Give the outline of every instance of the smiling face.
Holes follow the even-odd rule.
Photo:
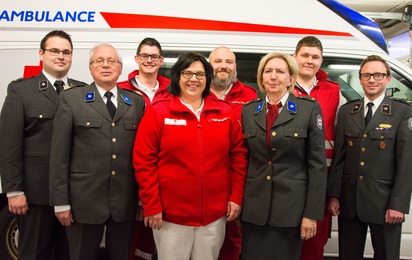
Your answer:
[[[371,101],[375,100],[377,98],[381,95],[382,95],[386,87],[386,85],[390,83],[391,78],[390,74],[389,76],[383,76],[385,77],[381,80],[375,80],[373,76],[371,75],[369,79],[370,80],[364,80],[360,79],[360,84],[361,84],[367,98]],[[366,73],[372,74],[377,73],[381,73],[385,74],[387,73],[387,69],[385,65],[381,62],[379,61],[372,61],[364,64],[363,68],[362,66],[361,74]]]
[[[206,78],[199,80],[194,73],[190,79],[185,78],[181,73],[179,82],[180,90],[180,96],[183,102],[188,104],[202,100],[202,94],[206,86]],[[200,61],[192,62],[188,68],[183,71],[196,73],[201,72],[206,72],[203,65]]]
[[[56,56],[51,55],[50,51],[39,50],[39,57],[43,64],[43,69],[49,74],[58,79],[62,78],[67,75],[72,63],[72,55],[68,56],[64,56],[62,52],[61,52]],[[45,49],[49,50],[51,49],[55,49],[60,51],[72,51],[71,45],[70,45],[69,41],[63,38],[55,36],[56,37],[50,37],[45,43]]]
[[[299,83],[299,78],[304,80],[308,80],[313,78],[319,70],[321,65],[323,61],[322,54],[321,50],[319,48],[315,47],[302,46],[298,52],[299,53],[294,53],[293,56],[295,59],[298,65],[298,81]]]
[[[115,86],[118,79],[122,72],[122,66],[119,62],[115,62],[111,64],[106,60],[111,60],[118,61],[119,59],[116,51],[112,47],[108,46],[101,46],[103,47],[98,47],[95,51],[91,60],[95,61],[99,59],[103,59],[104,60],[100,65],[95,62],[91,63],[89,67],[90,72],[96,84],[106,90],[111,90]]]
[[[288,88],[294,81],[295,77],[294,75],[290,75],[287,63],[283,59],[279,58],[273,58],[267,62],[264,68],[262,78],[262,83],[269,96],[270,95],[274,95],[282,97],[286,94]]]
[[[154,62],[151,58],[151,57],[144,61],[137,55],[135,57],[135,61],[139,66],[139,75],[150,74],[157,74],[160,67],[163,63],[165,58],[161,57],[157,62]],[[160,55],[160,51],[159,51],[158,47],[155,46],[143,45],[140,50],[139,54],[146,54],[151,55],[155,54]]]
[[[229,87],[232,83],[236,82],[236,58],[233,52],[229,49],[225,47],[221,47],[214,50],[210,55],[209,62],[212,66],[214,71],[214,77],[212,83],[212,85],[224,87]]]

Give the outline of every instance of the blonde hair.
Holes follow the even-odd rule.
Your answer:
[[[261,59],[259,64],[257,76],[257,80],[259,87],[260,91],[263,93],[268,93],[262,83],[263,79],[263,75],[266,64],[271,60],[275,58],[277,58],[281,59],[285,61],[288,67],[288,71],[290,75],[291,76],[295,76],[295,79],[289,87],[288,85],[288,93],[292,93],[295,85],[298,73],[298,66],[295,60],[291,55],[283,53],[275,52],[273,52],[266,55]]]

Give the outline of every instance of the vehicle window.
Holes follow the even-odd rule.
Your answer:
[[[328,73],[328,77],[329,79],[338,83],[340,87],[342,94],[347,101],[358,99],[363,97],[363,91],[359,81],[358,70],[362,59],[347,59],[331,57],[324,57],[321,69]],[[265,95],[260,92],[257,82],[257,70],[260,59],[266,54],[262,53],[235,53],[237,61],[237,78],[243,83],[254,87],[258,92],[258,97],[262,97]],[[386,94],[396,98],[400,98],[412,101],[412,82],[410,81],[394,70],[391,70],[392,79],[386,90]],[[165,61],[158,73],[169,78],[170,78],[170,69],[181,52],[177,51],[167,51],[163,53]],[[209,57],[210,52],[199,52],[207,58]]]

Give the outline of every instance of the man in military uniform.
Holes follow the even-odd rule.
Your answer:
[[[85,83],[70,79],[67,75],[72,63],[72,55],[73,47],[70,35],[63,31],[54,30],[48,33],[41,41],[39,53],[39,57],[43,64],[43,71],[36,77],[15,80],[9,84],[7,95],[2,109],[0,123],[0,168],[3,192],[7,193],[9,209],[12,213],[16,214],[16,218],[19,229],[18,254],[18,259],[68,259],[68,251],[67,240],[65,231],[54,214],[53,208],[49,206],[49,161],[53,122],[56,117],[55,112],[59,94],[64,87],[84,85]]]
[[[136,216],[138,200],[138,190],[132,162],[133,147],[137,129],[144,112],[145,102],[143,97],[135,92],[119,88],[116,83],[122,71],[122,61],[116,50],[109,44],[103,43],[93,48],[90,53],[89,70],[95,82],[90,85],[66,90],[62,93],[58,104],[52,140],[50,162],[50,189],[51,205],[55,206],[56,215],[62,224],[66,226],[69,243],[70,259],[76,259],[93,260],[97,258],[101,240],[106,225],[106,249],[110,260],[127,260],[129,255],[131,238]]]
[[[329,199],[328,206],[331,214],[335,216],[339,215],[339,249],[340,259],[347,260],[362,260],[367,230],[369,226],[375,259],[399,259],[402,223],[404,219],[404,214],[408,214],[411,196],[412,169],[409,163],[412,153],[412,109],[406,101],[388,98],[384,93],[386,85],[391,82],[390,68],[386,61],[376,55],[371,55],[362,62],[359,71],[360,82],[365,93],[365,98],[347,103],[340,109],[336,134],[335,151],[328,183],[327,195]]]

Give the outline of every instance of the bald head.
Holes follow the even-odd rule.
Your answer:
[[[212,66],[214,70],[214,77],[212,83],[212,87],[214,86],[218,87],[227,88],[232,84],[236,82],[236,59],[235,55],[231,50],[226,47],[222,46],[223,47],[219,47],[212,51],[209,57],[209,62]]]

